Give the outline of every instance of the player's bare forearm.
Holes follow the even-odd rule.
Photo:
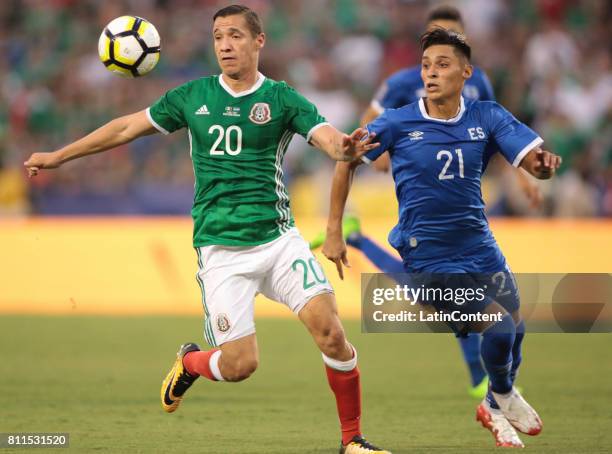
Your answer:
[[[94,131],[88,135],[57,151],[62,163],[81,157],[105,151],[132,141],[140,136],[153,133],[157,131],[150,123],[146,125],[138,125],[133,123],[138,122],[138,114],[134,114],[115,119]]]
[[[312,135],[310,141],[312,145],[326,153],[330,158],[336,161],[346,161],[352,159],[350,156],[346,156],[342,147],[343,137],[346,135],[331,125],[326,125],[317,129]]]
[[[342,160],[341,151],[339,151],[341,141],[342,133],[334,127],[330,125],[326,125],[317,129],[312,135],[309,142],[315,147],[326,153],[331,159],[338,161]]]
[[[74,159],[108,150],[123,144],[130,142],[139,137],[151,134],[158,131],[151,125],[144,110],[133,114],[117,118],[113,120],[84,137],[56,151],[49,153],[34,153],[24,164],[31,176],[35,176],[39,169],[51,169],[56,168],[69,161]]]
[[[562,163],[561,157],[549,151],[543,150],[539,147],[536,147],[529,152],[522,160],[520,166],[522,168],[530,174],[539,179],[550,179]]]
[[[379,143],[371,143],[376,135],[372,134],[365,138],[367,132],[359,127],[349,135],[343,133],[330,125],[324,125],[316,130],[312,135],[310,139],[310,143],[324,152],[333,159],[337,161],[351,161],[359,158],[367,152],[377,147]]]
[[[335,169],[330,198],[330,209],[328,217],[328,222],[327,229],[328,235],[334,235],[341,234],[342,230],[342,223],[343,215],[354,173],[355,166],[350,163],[342,162],[338,162]]]
[[[356,168],[361,161],[354,161],[352,162],[337,162],[334,174],[330,199],[330,209],[328,217],[327,233],[325,242],[322,249],[323,254],[331,261],[333,261],[336,265],[340,278],[343,279],[343,270],[342,265],[349,266],[346,248],[342,234],[342,222],[344,210],[350,189],[351,182]]]

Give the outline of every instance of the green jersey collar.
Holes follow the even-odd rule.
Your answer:
[[[257,79],[254,85],[250,88],[246,90],[237,93],[230,88],[224,80],[222,74],[218,75],[219,82],[222,88],[226,91],[233,97],[240,97],[248,95],[258,90],[264,82],[266,78],[262,73],[258,72],[257,75]]]

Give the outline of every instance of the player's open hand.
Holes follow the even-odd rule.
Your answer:
[[[340,279],[344,280],[343,266],[350,267],[347,255],[347,248],[345,242],[341,235],[328,235],[322,247],[322,252],[326,258],[335,263]]]
[[[37,175],[40,169],[53,169],[58,167],[62,164],[58,156],[54,151],[50,153],[35,153],[30,156],[27,161],[24,162],[24,165],[27,169],[29,178]]]
[[[374,138],[376,137],[376,133],[369,133],[365,128],[357,128],[349,135],[345,134],[342,138],[341,151],[342,149],[342,161],[352,161],[359,158],[367,152],[380,146],[380,142],[373,143]]]
[[[533,169],[537,177],[541,179],[547,179],[551,178],[562,163],[562,158],[559,156],[549,151],[544,150],[539,147],[535,149],[535,160]]]

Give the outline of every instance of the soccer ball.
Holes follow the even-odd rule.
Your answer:
[[[111,21],[104,29],[99,39],[98,48],[100,59],[108,70],[125,77],[136,77],[144,75],[151,71],[156,65],[159,59],[160,49],[160,37],[153,24],[142,18],[135,16],[121,16]]]

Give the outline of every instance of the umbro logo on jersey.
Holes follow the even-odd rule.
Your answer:
[[[195,115],[209,115],[210,113],[206,105],[207,104],[203,104],[195,113]]]
[[[420,131],[415,131],[408,133],[408,137],[409,136],[411,141],[422,140],[423,138],[424,133]]]

